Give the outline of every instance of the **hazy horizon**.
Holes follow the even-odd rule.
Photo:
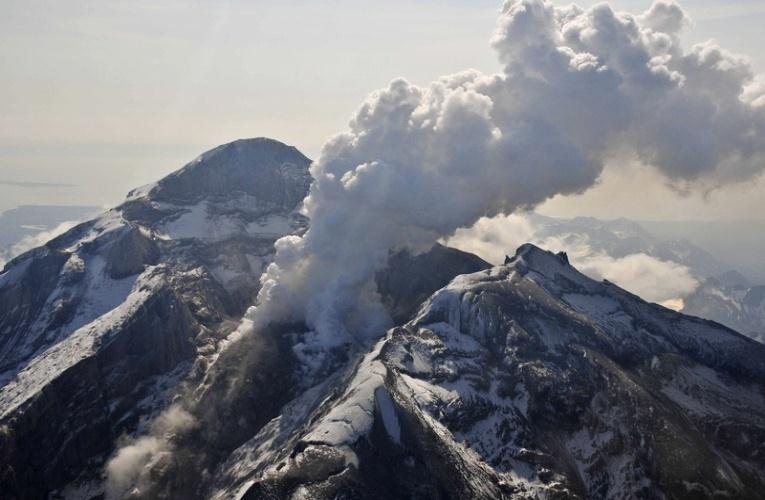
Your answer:
[[[216,4],[190,4],[181,0],[155,5],[150,2],[7,2],[1,22],[0,69],[4,76],[0,89],[5,98],[0,124],[0,211],[23,204],[112,206],[120,202],[130,189],[157,180],[214,146],[242,137],[267,136],[294,145],[311,158],[316,158],[322,143],[344,128],[365,95],[399,76],[421,85],[442,75],[469,67],[490,73],[500,67],[489,45],[489,34],[494,30],[500,1],[398,2],[393,6],[366,2],[335,2],[320,5],[300,0],[278,3],[229,1]],[[677,194],[653,170],[625,167],[608,169],[600,184],[580,196],[559,196],[538,208],[542,214],[564,216],[624,217],[654,220],[742,220],[765,211],[765,180],[728,185],[711,193]],[[685,46],[713,38],[729,50],[747,55],[755,71],[765,73],[765,55],[761,50],[765,6],[755,1],[690,0],[680,3],[694,21],[681,35]],[[650,6],[650,1],[622,0],[611,2],[614,8],[640,14]],[[69,187],[19,185],[28,183],[65,184]],[[597,2],[577,2],[585,8]]]

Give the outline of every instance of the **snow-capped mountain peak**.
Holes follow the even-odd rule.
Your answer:
[[[157,183],[131,192],[121,205],[10,261],[0,275],[0,429],[0,489],[12,498],[33,498],[66,484],[111,450],[120,432],[133,432],[140,420],[146,420],[164,404],[164,397],[183,379],[193,375],[195,364],[217,350],[218,343],[233,329],[257,293],[261,273],[272,257],[276,238],[305,231],[307,220],[297,212],[311,182],[308,159],[293,147],[265,138],[236,141],[213,149]]]

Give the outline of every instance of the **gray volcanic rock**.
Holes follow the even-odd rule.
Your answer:
[[[111,246],[106,255],[106,270],[111,278],[117,280],[141,273],[147,265],[155,265],[159,257],[159,251],[155,242],[141,231],[138,226],[131,226],[123,232]]]
[[[235,327],[257,293],[261,273],[272,257],[276,238],[305,231],[307,220],[296,211],[310,184],[309,161],[294,148],[269,139],[240,140],[212,150],[156,184],[131,192],[126,203],[9,262],[0,275],[0,487],[2,498],[43,498],[76,479],[80,482],[100,476],[100,469],[120,434],[133,432],[165,405],[181,380],[189,381],[200,371],[195,367],[217,351],[220,341]]]
[[[490,268],[491,264],[472,254],[438,244],[435,244],[429,251],[415,255],[405,249],[392,254],[389,259],[387,268],[376,275],[377,286],[387,308],[391,313],[396,324],[404,323],[415,313],[417,308],[433,293],[447,284],[456,276],[471,273]]]
[[[246,194],[256,198],[259,204],[276,206],[282,208],[293,208],[303,200],[310,184],[310,177],[306,175],[306,167],[311,161],[295,148],[266,138],[255,138],[235,141],[215,148],[205,153],[182,169],[166,177],[150,189],[149,196],[154,201],[192,204],[204,198],[229,198],[233,195]]]
[[[245,335],[227,345],[206,371],[204,385],[191,389],[192,396],[184,398],[183,407],[199,425],[187,434],[174,436],[166,454],[168,460],[160,459],[147,465],[134,498],[201,498],[207,496],[205,480],[196,481],[183,478],[204,478],[241,449],[256,435],[270,435],[290,432],[291,428],[285,421],[299,422],[308,416],[304,404],[317,404],[315,398],[326,397],[326,391],[339,381],[339,374],[354,366],[358,349],[350,345],[342,346],[328,353],[340,371],[317,376],[318,386],[310,389],[300,375],[300,362],[293,351],[295,343],[305,329],[305,325],[277,325],[260,331],[255,335]],[[378,285],[388,305],[400,311],[413,311],[431,294],[459,274],[489,267],[487,263],[473,255],[436,244],[430,251],[415,255],[403,250],[390,255],[387,268],[378,274]],[[335,456],[325,456],[316,466],[321,471],[330,471],[340,463]]]

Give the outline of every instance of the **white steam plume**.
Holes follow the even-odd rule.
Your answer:
[[[606,161],[629,157],[657,169],[680,189],[712,189],[725,183],[745,180],[760,174],[765,163],[765,110],[762,93],[745,58],[725,52],[712,41],[695,46],[686,54],[679,45],[678,32],[689,22],[681,9],[673,2],[658,1],[642,16],[614,12],[606,3],[584,10],[576,6],[558,7],[544,0],[510,0],[503,5],[493,43],[505,68],[500,74],[486,75],[472,70],[444,77],[423,88],[398,79],[368,98],[351,122],[348,130],[329,141],[311,170],[315,180],[304,206],[312,225],[303,237],[289,236],[278,241],[275,261],[264,276],[257,307],[251,310],[242,330],[274,321],[305,321],[311,330],[301,348],[309,352],[378,332],[389,322],[375,291],[373,275],[384,263],[390,249],[403,246],[421,247],[485,217],[533,206],[554,195],[584,191],[596,182]]]

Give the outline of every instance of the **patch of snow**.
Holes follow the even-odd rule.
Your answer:
[[[131,201],[142,198],[148,196],[151,191],[157,186],[158,182],[153,182],[134,189],[129,192],[127,198],[126,196],[126,201]]]
[[[373,422],[373,411],[375,403],[375,394],[377,389],[384,386],[385,377],[387,369],[379,358],[380,353],[387,337],[379,341],[373,350],[362,359],[353,378],[349,384],[346,391],[332,409],[305,437],[305,441],[326,443],[333,446],[350,445],[369,432]]]
[[[214,240],[218,239],[222,236],[228,236],[238,229],[231,224],[231,219],[227,218],[217,221],[208,214],[208,203],[204,201],[186,208],[184,212],[179,216],[163,224],[160,228],[160,232],[165,235],[170,239],[183,239],[196,238],[208,240]]]
[[[294,229],[291,218],[283,215],[268,215],[246,225],[246,232],[251,235],[256,235],[280,237],[294,232]]]
[[[71,293],[67,287],[58,286],[47,299],[41,315],[36,318],[19,342],[13,344],[13,354],[17,360],[24,360],[39,355],[56,343],[65,339],[77,330],[118,307],[127,298],[134,286],[138,277],[132,276],[117,280],[111,280],[105,271],[107,262],[100,256],[90,257],[86,264],[82,257],[73,253],[63,267],[62,277],[71,272],[80,272],[84,266],[86,272],[83,285],[84,294],[80,299],[73,317],[65,324],[53,331],[47,330],[52,314],[56,313],[62,305],[65,294]],[[23,367],[23,363],[0,374],[0,388],[11,380]],[[40,341],[43,337],[45,341],[41,348]]]
[[[26,270],[31,262],[31,259],[26,259],[26,260],[5,270],[0,276],[0,289],[13,284],[17,282],[19,278]]]
[[[120,212],[115,209],[106,212],[96,219],[86,234],[74,242],[69,247],[64,250],[73,254],[85,245],[92,242],[97,238],[117,230],[125,226],[127,223],[123,218]]]
[[[620,307],[618,302],[611,298],[603,295],[599,295],[575,293],[568,293],[563,295],[562,299],[578,312],[601,318],[619,310]]]
[[[271,214],[265,215],[251,222],[233,213],[217,214],[211,209],[211,204],[207,201],[202,201],[196,204],[182,207],[164,204],[165,208],[180,210],[181,214],[162,223],[158,229],[158,236],[162,239],[197,239],[205,241],[222,241],[236,236],[245,235],[261,237],[265,239],[276,239],[296,231],[291,217],[279,214]],[[216,207],[220,208],[220,204],[216,203]]]
[[[401,429],[400,424],[396,410],[390,395],[385,387],[381,386],[376,388],[374,393],[375,407],[381,417],[385,428],[388,434],[396,444],[401,444]]]
[[[448,404],[459,399],[459,393],[455,391],[447,389],[441,386],[432,384],[424,380],[401,373],[398,375],[403,382],[405,387],[418,405],[419,406],[426,409],[432,409],[436,402],[442,401]]]

